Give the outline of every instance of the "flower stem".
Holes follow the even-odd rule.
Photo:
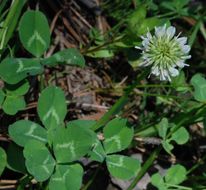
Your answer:
[[[139,84],[141,80],[145,78],[145,76],[149,73],[147,69],[144,72],[139,75],[133,84],[126,89],[124,95],[119,99],[117,101],[111,108],[100,120],[96,122],[96,124],[92,126],[93,131],[94,130],[97,130],[101,128],[104,125],[116,114],[124,107],[129,100],[129,96],[130,94],[137,85],[138,84]]]
[[[128,188],[126,189],[128,190],[132,190],[136,185],[139,181],[144,175],[148,170],[150,168],[154,161],[157,157],[162,147],[161,146],[157,148],[156,148],[144,164],[143,166],[136,177],[132,182]]]

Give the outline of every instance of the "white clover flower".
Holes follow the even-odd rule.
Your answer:
[[[176,77],[179,73],[179,72],[178,68],[182,68],[185,66],[189,66],[188,64],[184,64],[186,60],[191,58],[191,55],[188,55],[188,54],[190,50],[190,46],[185,44],[187,43],[187,37],[179,37],[179,33],[176,37],[175,34],[176,30],[174,26],[167,27],[166,28],[166,25],[159,27],[155,27],[155,35],[152,36],[150,32],[149,32],[144,36],[140,37],[143,39],[142,43],[142,47],[135,46],[135,48],[143,50],[142,51],[142,62],[139,66],[151,66],[151,74],[154,74],[155,76],[159,76],[161,81],[163,81],[167,80],[171,81],[171,77]]]

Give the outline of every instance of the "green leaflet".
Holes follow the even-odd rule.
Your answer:
[[[7,96],[4,101],[2,105],[2,109],[5,110],[3,111],[9,115],[15,115],[19,110],[23,110],[26,106],[26,104],[23,96]]]
[[[191,83],[194,87],[194,98],[198,101],[202,102],[206,102],[206,82],[205,78],[201,77],[203,76],[199,74],[197,74],[193,76],[191,80]]]
[[[156,187],[160,190],[167,190],[167,188],[162,177],[159,173],[155,173],[157,174],[152,175],[151,180],[151,184]]]
[[[48,58],[42,59],[42,64],[48,66],[53,66],[58,64],[66,64],[74,66],[78,66],[82,67],[85,66],[85,62],[84,58],[77,49],[73,48],[68,48],[70,49],[65,49],[56,53]]]
[[[129,146],[132,140],[133,136],[133,129],[128,126],[127,119],[117,118],[115,118],[106,125],[103,130],[105,140],[103,142],[105,150],[105,151],[107,154],[121,151],[122,150],[123,150]]]
[[[162,176],[158,173],[153,174],[151,178],[151,183],[160,190],[169,190],[171,185],[172,188],[174,185],[178,185],[182,183],[186,178],[187,171],[186,170],[182,165],[176,164],[178,165],[171,166],[167,171],[165,175],[166,176]]]
[[[5,87],[0,91],[0,104],[2,104],[1,106],[5,113],[9,115],[13,115],[17,113],[19,110],[23,110],[26,106],[26,104],[23,95],[26,94],[29,89],[29,82],[26,80],[24,80],[19,83],[13,85],[9,84],[5,84]],[[1,96],[1,92],[2,94],[3,96]],[[2,97],[2,100],[1,98]]]
[[[32,140],[25,145],[23,153],[26,160],[26,166],[29,173],[33,175],[36,180],[40,182],[43,181],[47,180],[52,174],[55,166],[55,161],[49,151],[43,143],[38,141]]]
[[[54,86],[50,86],[43,90],[38,100],[38,104],[37,111],[38,109],[38,114],[42,122],[47,129],[51,128],[55,128],[60,125],[64,123],[63,122],[67,112],[67,107],[65,98],[64,93],[60,88]]]
[[[82,183],[83,169],[80,164],[75,164],[71,165],[57,165],[54,173],[51,177],[49,183],[49,189],[52,190],[79,190],[81,186]]]
[[[9,133],[10,137],[14,140],[15,143],[21,146],[25,146],[30,140],[35,140],[39,141],[43,143],[46,143],[47,141],[47,133],[45,129],[38,124],[28,120],[20,120],[16,122],[9,126]]]
[[[189,134],[187,130],[183,127],[180,128],[172,134],[171,139],[172,140],[174,140],[177,144],[181,145],[186,143],[189,139]]]
[[[173,184],[176,185],[182,183],[186,178],[187,171],[186,170],[184,167],[178,164],[173,166],[167,171],[167,172],[165,176],[165,182],[169,184]]]
[[[43,68],[40,64],[39,60],[35,59],[19,58],[7,58],[3,60],[0,65],[0,76],[3,80],[9,84],[15,84],[26,78],[29,75],[33,76],[34,75],[40,74],[43,72]]]
[[[91,159],[95,161],[97,161],[101,163],[105,160],[106,156],[106,154],[102,144],[100,140],[99,141],[97,137],[96,140],[94,144],[93,145],[92,149],[89,154],[90,158]]]
[[[5,87],[6,95],[15,96],[20,96],[25,95],[28,91],[30,87],[28,80],[24,80],[20,82],[20,83],[12,85],[10,84],[6,84]]]
[[[159,136],[162,137],[165,141],[167,133],[167,132],[170,126],[169,125],[167,118],[163,118],[160,122],[157,127]]]
[[[53,140],[53,146],[54,154],[58,163],[65,163],[74,161],[80,158],[89,152],[89,151],[92,147],[94,141],[93,139],[93,135],[88,130],[83,127],[75,126],[66,128],[61,127],[54,131],[55,135],[55,137]]]
[[[95,120],[85,120],[77,119],[79,120],[73,120],[68,122],[70,123],[67,123],[67,127],[76,125],[76,126],[88,128],[88,129],[92,127],[96,122]]]
[[[50,31],[49,27],[48,22],[44,14],[39,11],[38,11],[28,10],[30,11],[26,11],[22,17],[19,24],[19,33],[20,39],[25,49],[35,56],[36,57],[40,57],[48,48],[50,44]]]
[[[118,178],[126,180],[130,179],[135,176],[140,168],[140,164],[139,160],[129,157],[121,155],[109,155],[106,157],[106,161],[107,167],[111,175]]]

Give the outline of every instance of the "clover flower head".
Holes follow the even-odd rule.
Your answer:
[[[171,81],[171,77],[176,77],[179,73],[179,68],[182,68],[189,65],[185,63],[186,60],[191,58],[191,55],[188,55],[188,54],[190,50],[190,46],[186,44],[187,42],[187,38],[185,37],[179,37],[179,33],[176,37],[175,34],[176,30],[174,26],[166,27],[166,25],[165,25],[160,27],[155,27],[155,34],[153,35],[149,32],[147,32],[146,36],[142,36],[142,45],[141,47],[135,46],[135,48],[143,50],[142,51],[142,62],[139,66],[150,66],[151,68],[151,74],[155,74],[153,75],[160,77],[161,82],[162,81],[166,81],[167,80]]]

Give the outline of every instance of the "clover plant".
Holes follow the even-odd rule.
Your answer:
[[[178,190],[185,190],[189,188],[182,186],[178,185],[181,184],[187,177],[186,178],[187,173],[186,169],[182,166],[178,164],[179,165],[175,165],[168,169],[164,177],[162,177],[159,173],[153,174],[151,179],[151,183],[160,190],[165,190],[174,189],[174,188]]]
[[[46,67],[54,66],[58,64],[66,64],[83,67],[85,63],[83,56],[79,52],[78,50],[73,48],[67,49],[57,52],[49,57],[42,57],[50,45],[50,40],[51,36],[49,27],[48,22],[46,18],[42,12],[38,11],[29,10],[24,13],[20,20],[19,25],[19,34],[20,40],[23,46],[28,52],[32,54],[33,58],[16,58],[10,57],[6,58],[1,62],[0,67],[0,76],[6,84],[4,88],[0,90],[0,99],[1,107],[6,114],[12,115],[16,114],[19,110],[23,110],[26,106],[23,95],[25,95],[29,89],[28,82],[26,79],[29,76],[35,76],[43,73],[45,65]],[[22,92],[19,92],[21,89]]]
[[[195,44],[196,37],[200,32],[201,39],[206,40],[206,34],[204,25],[205,17],[205,10],[200,6],[191,11],[192,1],[187,0],[161,1],[125,1],[119,0],[109,1],[105,0],[102,6],[104,14],[109,10],[108,15],[118,23],[105,34],[97,29],[92,27],[89,36],[91,42],[89,46],[81,47],[81,50],[70,48],[55,52],[51,55],[46,54],[51,44],[51,31],[46,17],[40,10],[28,10],[21,14],[27,1],[21,1],[13,0],[7,11],[7,0],[1,0],[0,5],[0,59],[0,78],[2,82],[0,90],[0,106],[3,115],[12,119],[8,128],[8,134],[0,135],[0,176],[8,169],[23,176],[15,182],[15,187],[19,190],[30,188],[56,190],[87,190],[96,178],[99,168],[104,167],[109,175],[120,180],[126,180],[127,185],[126,189],[131,190],[138,187],[148,174],[152,174],[148,184],[159,190],[182,190],[205,189],[205,164],[204,147],[199,146],[200,142],[204,141],[206,125],[206,80],[204,75],[196,73],[195,66],[191,64],[194,44],[199,57],[205,57],[199,53],[202,44]],[[37,90],[37,115],[31,118],[23,118],[16,114],[20,111],[25,110],[28,102],[25,97],[32,91],[31,85],[32,81],[43,82],[45,68],[51,68],[68,65],[81,67],[85,66],[85,57],[112,59],[118,52],[121,60],[126,60],[138,76],[128,79],[133,81],[131,85],[125,82],[125,89],[121,90],[120,97],[110,109],[98,120],[83,120],[79,119],[68,121],[68,102],[62,89],[50,84],[43,86]],[[194,141],[198,144],[197,157],[188,163],[194,165],[189,169],[189,164],[179,161],[175,156],[176,147],[189,145],[194,140],[188,127],[195,124],[199,127],[197,135],[202,141]],[[22,57],[15,56],[13,49],[8,42],[12,39],[15,30],[19,31],[17,37],[25,51]],[[160,159],[167,163],[170,157],[170,166],[164,171],[151,172],[155,162]],[[128,105],[127,109],[133,108],[137,109],[137,117],[133,123],[126,119],[123,108]],[[175,27],[178,23],[175,19],[182,19],[184,24],[189,23],[192,28],[187,34],[184,30],[184,26]],[[90,164],[95,166],[96,171],[91,179],[85,180]],[[144,156],[142,160],[134,158],[136,151]],[[137,104],[136,98],[129,102],[135,94],[142,97]],[[121,85],[112,85],[112,91],[118,90]],[[192,68],[188,73],[193,75],[188,79],[188,74],[183,70]],[[149,149],[143,144],[152,144]],[[204,67],[204,59],[199,66]],[[124,5],[127,11],[122,13]],[[122,63],[116,63],[118,68]],[[151,95],[154,99],[148,100]],[[152,107],[152,111],[146,107]],[[178,30],[182,31],[175,35]],[[126,73],[127,78],[130,73]],[[0,179],[0,189],[2,184]]]
[[[9,126],[9,135],[15,143],[23,148],[23,154],[25,158],[25,165],[28,172],[31,175],[39,182],[49,180],[49,189],[54,189],[58,188],[63,189],[80,189],[84,172],[80,159],[86,155],[89,159],[97,161],[101,163],[105,161],[109,171],[112,176],[123,179],[130,179],[136,175],[140,168],[140,161],[133,158],[119,154],[123,150],[129,146],[133,137],[133,129],[129,125],[126,119],[116,118],[110,121],[105,127],[103,132],[104,136],[104,140],[99,140],[96,133],[91,129],[93,122],[78,120],[71,121],[65,124],[64,120],[67,113],[67,106],[63,91],[59,87],[50,86],[43,90],[39,98],[37,110],[41,123],[37,123],[29,120],[19,120]],[[17,168],[10,163],[10,168]]]

